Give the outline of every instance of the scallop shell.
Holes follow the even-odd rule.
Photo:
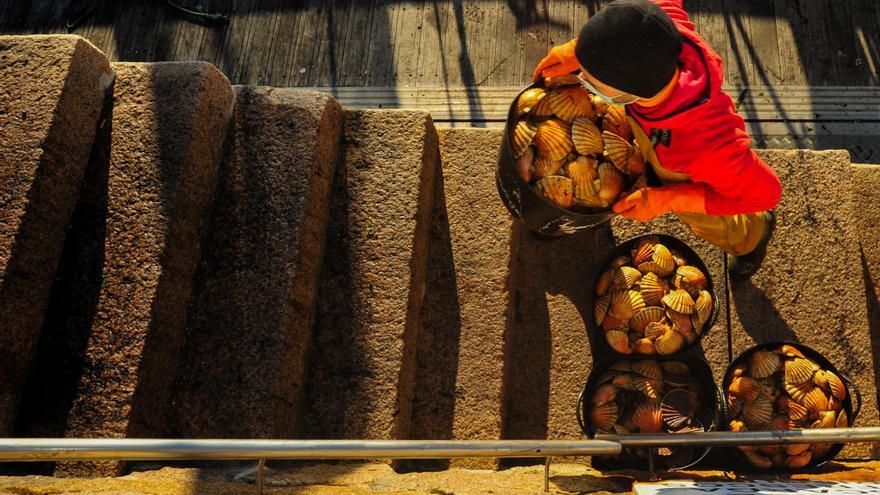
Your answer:
[[[611,105],[606,111],[602,121],[602,127],[604,131],[608,131],[618,135],[627,140],[632,140],[632,130],[626,116],[626,112],[623,106],[615,105]]]
[[[773,412],[772,402],[764,395],[760,395],[755,400],[750,403],[744,404],[742,410],[742,417],[748,427],[752,430],[764,430],[769,424],[771,420]]]
[[[604,149],[604,143],[601,132],[597,126],[588,118],[579,118],[574,120],[571,130],[572,140],[576,149],[581,155],[594,156],[602,156]]]
[[[743,402],[738,398],[732,396],[728,396],[727,400],[727,404],[730,414],[735,417],[739,415],[742,409]],[[731,431],[736,431],[735,429]]]
[[[778,354],[771,352],[761,350],[757,350],[749,359],[749,368],[752,376],[756,378],[762,378],[770,376],[778,370],[779,370],[781,362]]]
[[[805,358],[802,352],[795,347],[788,344],[783,344],[778,350],[779,353],[788,357],[794,357]]]
[[[601,274],[597,280],[596,287],[596,294],[600,296],[605,295],[611,285],[613,278],[613,269],[609,269]]]
[[[601,163],[598,168],[599,182],[599,197],[609,203],[615,200],[620,193],[624,190],[624,176],[612,164],[606,163]]]
[[[820,444],[812,444],[810,450],[812,451],[812,455],[814,459],[820,459],[825,457],[829,452],[834,444],[826,443],[822,443]]]
[[[683,289],[692,294],[697,294],[698,292],[707,288],[708,281],[704,273],[699,269],[690,265],[686,265],[677,268],[673,280],[674,286],[679,289]]]
[[[661,322],[665,316],[663,309],[658,307],[647,307],[634,315],[629,321],[629,325],[632,330],[644,335],[647,325],[654,322]]]
[[[695,310],[700,327],[706,323],[711,317],[713,309],[713,300],[711,295],[708,291],[702,290],[699,293],[695,301]]]
[[[512,132],[511,145],[514,158],[520,158],[532,142],[537,131],[537,127],[529,122],[524,120],[522,120],[517,123]]]
[[[538,151],[538,154],[554,160],[560,160],[565,158],[574,148],[570,135],[571,127],[569,123],[556,119],[551,119],[539,124],[532,140]]]
[[[806,394],[811,391],[814,387],[810,384],[806,385],[800,385],[784,384],[785,392],[793,399],[797,402],[802,404]]]
[[[616,401],[610,401],[592,408],[589,411],[589,418],[596,429],[609,429],[617,422],[619,411]]]
[[[572,181],[568,177],[554,176],[549,176],[538,180],[535,184],[536,191],[555,204],[563,208],[571,207],[573,198]]]
[[[609,293],[596,299],[594,303],[594,317],[597,325],[600,325],[604,320],[608,310],[610,303],[611,297]]]
[[[641,272],[629,266],[622,266],[612,270],[612,276],[611,291],[629,289],[641,280],[642,276]]]
[[[545,82],[544,86],[549,89],[558,87],[576,85],[580,86],[580,84],[578,76],[574,74],[563,74],[559,75],[545,78]]]
[[[828,380],[828,384],[831,392],[833,396],[837,399],[842,401],[846,397],[847,393],[845,384],[839,376],[830,371],[825,370],[825,375]]]
[[[644,309],[645,305],[644,301],[639,293],[633,290],[625,290],[613,293],[611,297],[611,302],[609,312],[614,318],[623,321],[627,321],[637,313]]]
[[[791,430],[796,428],[796,426],[792,420],[786,415],[779,415],[773,417],[770,423],[770,430],[779,430],[784,431]]]
[[[646,170],[646,161],[638,143],[633,143],[633,151],[626,163],[626,169],[630,175],[644,177]],[[644,185],[636,186],[639,187],[647,187],[646,182]]]
[[[757,468],[762,469],[769,469],[773,467],[773,463],[771,459],[758,452],[750,451],[743,451],[743,454],[746,458],[750,464]]]
[[[595,95],[591,95],[591,100],[593,104],[596,115],[600,117],[605,115],[609,109],[612,105],[605,100]]]
[[[671,310],[666,310],[666,316],[672,324],[672,328],[679,333],[686,337],[690,335],[696,336],[694,329],[692,318],[688,315]]]
[[[662,277],[669,276],[675,268],[674,261],[670,252],[666,247],[661,244],[658,244],[654,247],[651,259],[638,265],[639,270],[643,273],[653,272]]]
[[[621,321],[608,314],[607,313],[605,318],[602,322],[602,327],[605,331],[618,330],[625,332],[627,332],[628,328],[625,321]]]
[[[794,469],[800,469],[808,465],[812,458],[812,453],[808,450],[797,455],[793,455],[789,457],[785,460],[785,464],[787,468]]]
[[[566,87],[555,89],[549,92],[550,106],[556,116],[567,122],[572,122],[578,118],[592,118],[594,114],[589,91],[579,85],[574,87]]]
[[[520,175],[525,182],[530,182],[532,179],[535,171],[534,162],[535,157],[533,148],[531,146],[527,146],[525,152],[516,160],[517,170]]]
[[[565,159],[555,160],[543,155],[537,155],[532,162],[533,176],[538,179],[559,174],[560,170],[565,162]]]
[[[662,298],[662,303],[671,310],[684,314],[689,315],[694,313],[694,300],[686,290],[676,290],[671,292]]]
[[[664,281],[662,281],[656,273],[648,272],[640,279],[640,292],[647,305],[652,306],[659,306],[663,297],[668,289]]]
[[[802,358],[797,358],[786,361],[784,366],[785,372],[785,380],[787,384],[798,385],[811,381],[813,375],[819,368],[812,361]]]
[[[632,353],[632,349],[630,346],[628,334],[626,331],[612,330],[605,333],[605,337],[610,347],[617,352],[623,354],[628,354]]]
[[[671,328],[663,323],[655,322],[647,325],[644,332],[646,338],[650,339],[655,340],[664,334],[668,330]]]
[[[736,377],[743,376],[745,375],[747,368],[744,364],[737,364],[732,370],[732,376]]]
[[[670,249],[671,254],[673,255],[673,259],[675,263],[676,267],[684,266],[689,264],[688,261],[684,255],[678,251],[673,249]]]
[[[746,403],[752,403],[763,393],[763,386],[753,378],[743,376],[735,378],[728,387],[728,393],[743,400]]]
[[[819,419],[814,422],[811,426],[813,428],[835,428],[837,423],[837,414],[832,411],[825,411],[819,414]]]
[[[637,427],[641,433],[657,433],[663,430],[663,419],[661,414],[660,403],[658,400],[649,400],[641,403],[635,410],[632,416],[632,422]]]
[[[651,360],[642,360],[631,363],[633,371],[645,377],[657,380],[663,380],[663,371],[658,362]]]
[[[808,410],[814,413],[820,413],[828,410],[828,401],[824,392],[819,387],[813,387],[810,391],[805,394],[802,403]]]
[[[632,252],[633,263],[636,265],[649,261],[653,259],[655,247],[659,244],[659,238],[654,235],[649,235],[640,239],[636,247]]]
[[[792,421],[799,421],[807,417],[808,413],[807,409],[799,403],[785,396],[781,396],[777,401],[777,405],[781,411],[786,412]]]
[[[840,411],[838,415],[835,423],[835,427],[840,428],[845,428],[849,426],[849,421],[847,415],[845,411]]]
[[[679,351],[685,344],[684,337],[679,333],[673,330],[669,329],[663,333],[664,334],[658,337],[655,342],[655,346],[659,354],[664,355],[672,354]]]
[[[628,265],[631,261],[630,257],[624,255],[620,255],[613,259],[611,263],[611,268],[618,268],[622,266]]]
[[[663,384],[662,380],[649,378],[642,376],[636,376],[632,378],[633,387],[650,399],[655,399],[659,398],[663,388]]]
[[[843,404],[841,400],[836,398],[833,395],[829,397],[828,402],[829,402],[828,409],[840,412],[843,408]]]
[[[523,92],[517,100],[517,110],[519,117],[527,113],[543,99],[548,95],[542,88],[533,88]]]
[[[613,383],[606,383],[596,388],[590,399],[590,405],[595,406],[600,405],[615,399],[618,389]]]
[[[633,146],[624,138],[611,132],[603,131],[602,136],[604,144],[604,156],[622,173],[629,175],[630,171],[627,167],[627,163],[634,150]]]
[[[594,187],[594,182],[598,179],[597,162],[593,159],[581,156],[574,161],[569,163],[566,167],[566,172],[569,178],[573,181],[574,195],[574,202],[583,206],[598,207],[602,206],[602,200],[598,197],[597,192]]]
[[[687,425],[696,412],[699,405],[696,396],[690,392],[682,389],[678,389],[669,392],[663,398],[661,402],[661,412],[664,422],[673,429],[677,430]]]
[[[533,118],[542,118],[553,117],[553,112],[550,103],[550,99],[546,97],[538,102],[529,112],[529,116]]]
[[[653,355],[657,353],[654,343],[651,339],[647,338],[639,338],[634,344],[633,352],[636,354],[647,355]]]
[[[785,446],[785,450],[786,454],[794,456],[799,455],[806,451],[810,449],[810,444],[789,444]]]

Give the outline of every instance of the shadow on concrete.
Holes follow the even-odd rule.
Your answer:
[[[864,250],[860,241],[859,245],[860,259],[865,289],[867,314],[868,318],[869,334],[872,348],[874,384],[877,390],[880,390],[880,302],[876,296],[877,292],[870,271]],[[878,407],[880,407],[880,397],[878,397]]]
[[[783,341],[800,342],[796,334],[784,319],[776,308],[774,304],[761,289],[757,287],[750,280],[743,282],[730,282],[730,295],[736,303],[736,311],[742,326],[757,344],[775,341]],[[759,307],[761,311],[756,311]]]

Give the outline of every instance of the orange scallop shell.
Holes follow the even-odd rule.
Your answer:
[[[638,143],[633,143],[633,151],[626,163],[626,168],[629,174],[635,176],[646,177],[643,175],[646,171],[646,160]],[[647,187],[646,182],[644,185],[638,187]]]
[[[676,290],[671,292],[662,298],[662,303],[670,309],[679,313],[689,315],[694,313],[694,300],[686,290]]]
[[[613,279],[613,270],[609,269],[601,274],[597,281],[596,288],[596,294],[601,296],[605,294],[611,286]]]
[[[660,400],[646,400],[637,406],[632,416],[632,422],[637,427],[641,433],[657,433],[661,431],[663,427],[663,421],[661,413],[660,404]]]
[[[704,273],[699,269],[690,265],[677,267],[673,280],[674,286],[679,289],[687,290],[690,293],[695,294],[707,288],[708,281]]]
[[[773,409],[771,402],[765,395],[760,395],[753,402],[744,404],[742,410],[742,417],[748,427],[753,430],[762,430],[768,427],[772,417]]]
[[[778,350],[779,353],[788,357],[796,357],[805,358],[802,352],[797,349],[797,348],[793,346],[788,344],[783,344]]]
[[[637,270],[629,266],[621,266],[612,270],[612,277],[611,290],[618,290],[629,289],[631,288],[642,279],[642,274]]]
[[[633,262],[636,265],[649,261],[653,259],[655,247],[659,244],[659,238],[653,235],[649,235],[640,239],[635,249],[631,251]]]
[[[595,95],[591,95],[591,100],[593,104],[596,115],[600,117],[605,115],[610,107],[612,106],[611,104],[599,97]]]
[[[805,407],[810,411],[814,413],[820,413],[828,410],[828,402],[827,397],[821,388],[815,387],[805,394],[802,402]]]
[[[599,180],[599,197],[609,203],[613,202],[624,189],[624,177],[612,164],[606,163],[601,163],[598,168]]]
[[[774,466],[772,460],[760,453],[752,451],[743,451],[743,454],[749,462],[755,467],[761,469],[769,469]]]
[[[550,119],[539,124],[532,140],[537,149],[539,154],[553,160],[560,160],[565,158],[571,151],[574,147],[570,136],[571,126],[567,122],[556,119]]]
[[[846,397],[847,393],[845,384],[839,376],[830,371],[825,370],[825,375],[828,381],[829,387],[832,394],[835,398],[842,401]]]
[[[781,362],[778,354],[768,351],[758,350],[749,358],[749,368],[752,376],[758,378],[762,378],[770,376],[778,370],[779,370]]]
[[[573,182],[575,203],[591,203],[584,206],[591,206],[591,204],[599,204],[600,200],[594,187],[594,182],[598,177],[597,164],[596,160],[588,158],[584,156],[580,156],[576,160],[569,163],[566,167],[566,172],[568,176]]]
[[[652,306],[657,306],[661,304],[661,301],[668,288],[663,280],[661,280],[656,273],[648,272],[640,279],[640,291],[647,305]]]
[[[739,415],[742,409],[743,401],[731,395],[728,395],[727,400],[727,404],[730,414],[735,417]],[[737,431],[736,429],[731,431]]]
[[[592,408],[589,411],[589,418],[596,429],[609,429],[616,423],[619,415],[619,409],[615,401],[610,401]]]
[[[808,465],[812,458],[812,454],[810,451],[806,451],[800,454],[791,456],[786,459],[785,462],[786,467],[793,469],[800,469]]]
[[[645,304],[639,292],[632,290],[622,290],[612,294],[609,310],[609,314],[616,319],[622,321],[627,321],[639,312],[645,308]]]
[[[679,351],[685,345],[684,337],[679,333],[669,328],[664,334],[658,337],[655,342],[655,346],[659,354],[664,355],[672,354]]]
[[[616,134],[607,131],[603,131],[602,136],[604,144],[604,156],[621,172],[629,175],[630,173],[627,167],[627,163],[634,150],[633,146],[626,140],[622,137]]]
[[[849,421],[846,412],[841,410],[838,415],[835,423],[835,427],[840,428],[845,428],[849,426]]]
[[[746,403],[752,403],[763,393],[763,386],[753,378],[742,376],[744,377],[738,377],[732,380],[728,388],[728,393],[743,400]]]
[[[623,106],[615,105],[611,105],[606,111],[602,121],[602,127],[604,131],[608,131],[618,135],[627,140],[632,140],[632,130],[626,116],[626,112]]]
[[[653,322],[661,322],[665,316],[663,309],[658,307],[647,307],[640,311],[629,320],[629,325],[632,330],[641,334],[644,334],[647,325]]]
[[[663,370],[657,361],[649,360],[642,360],[640,361],[636,361],[632,363],[632,370],[637,373],[645,377],[657,380],[663,380]]]
[[[701,290],[695,301],[695,310],[700,326],[704,325],[711,317],[713,309],[713,300],[711,295],[712,294],[705,290]]]
[[[596,388],[591,397],[590,401],[590,405],[595,406],[603,404],[612,400],[616,397],[617,391],[617,387],[611,383],[606,383]]]
[[[811,384],[797,385],[788,384],[784,384],[785,392],[793,399],[797,402],[803,404],[803,401],[807,393],[811,391],[815,387]]]
[[[533,171],[533,176],[536,178],[542,178],[550,176],[557,175],[565,162],[565,159],[555,160],[543,155],[539,155],[534,158],[532,165]]]
[[[517,123],[512,132],[511,145],[514,158],[520,158],[532,142],[537,131],[537,127],[529,122],[524,120],[522,120]]]
[[[547,96],[547,94],[542,88],[532,88],[522,93],[517,100],[517,111],[519,116],[529,112],[531,109]]]
[[[604,149],[604,143],[601,132],[597,126],[588,118],[579,118],[574,120],[571,128],[572,140],[576,149],[581,155],[594,156],[602,156]]]
[[[810,449],[810,444],[789,444],[785,446],[785,452],[789,455],[795,456],[801,454],[806,451]]]
[[[517,170],[522,178],[526,182],[531,182],[535,171],[534,166],[534,162],[535,156],[533,148],[531,146],[527,146],[525,152],[520,157],[516,159]]]
[[[532,107],[528,115],[533,118],[545,118],[553,116],[553,112],[551,107],[549,98],[546,97],[542,99]]]
[[[632,261],[628,256],[624,255],[620,255],[613,259],[611,263],[611,268],[618,268],[622,266],[627,265]]]
[[[796,427],[793,421],[786,415],[779,415],[773,417],[770,424],[770,430],[779,430],[783,431],[795,429]]]
[[[632,379],[633,386],[647,397],[651,399],[658,399],[660,396],[663,388],[663,384],[662,380],[649,378],[642,376],[634,376]]]
[[[621,321],[615,318],[611,314],[606,314],[606,316],[602,323],[602,328],[606,331],[615,330],[619,330],[625,332],[628,330],[627,325],[625,321]]]
[[[545,78],[544,82],[545,82],[544,86],[549,89],[565,86],[578,85],[580,88],[580,83],[577,75],[573,74],[562,74],[557,76],[549,77]]]
[[[663,244],[657,244],[654,248],[653,254],[651,259],[639,266],[640,271],[657,273],[661,277],[666,277],[670,275],[675,268],[674,260],[670,251]]]
[[[824,411],[819,414],[819,419],[813,422],[811,426],[813,428],[835,428],[837,423],[837,413],[833,411]]]
[[[567,87],[555,89],[549,92],[550,106],[556,116],[567,122],[572,122],[578,118],[592,118],[594,114],[589,91],[579,85],[572,87]]]
[[[693,319],[688,315],[684,314],[668,309],[666,311],[666,317],[672,324],[673,329],[687,338],[688,335],[696,335],[694,332]]]
[[[572,205],[573,197],[573,185],[570,178],[558,176],[549,176],[538,180],[535,184],[536,191],[555,204],[563,208],[567,208]]]
[[[630,354],[632,351],[629,341],[628,333],[624,331],[614,330],[609,330],[605,335],[607,341],[611,348],[615,350],[616,352],[624,354]]]
[[[650,339],[655,340],[664,334],[668,330],[671,328],[663,323],[655,322],[647,325],[644,332],[646,338]]]
[[[786,361],[784,366],[785,372],[785,382],[792,385],[798,385],[806,383],[812,379],[814,373],[820,369],[810,360],[802,358],[797,358]]]
[[[608,310],[610,303],[611,298],[610,294],[607,294],[598,298],[594,302],[594,317],[597,325],[601,324],[604,320]]]
[[[813,458],[817,459],[824,458],[829,452],[834,444],[826,443],[822,443],[820,444],[812,444],[810,449],[812,452]]]
[[[635,354],[650,355],[658,354],[657,353],[654,343],[655,342],[648,338],[640,338],[634,344],[633,351]]]

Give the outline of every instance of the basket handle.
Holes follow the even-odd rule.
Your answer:
[[[578,397],[576,409],[576,415],[577,421],[582,433],[587,436],[587,431],[585,425],[582,415],[582,411],[584,402],[584,397],[586,390],[585,386],[581,391]]]
[[[846,376],[838,372],[839,376],[846,382],[848,389],[854,393],[856,403],[849,426],[852,426],[855,422],[859,414],[862,407],[862,396],[860,390],[856,384]]]

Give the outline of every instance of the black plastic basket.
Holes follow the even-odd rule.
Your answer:
[[[842,379],[847,389],[847,395],[842,405],[847,414],[850,427],[854,425],[862,406],[862,402],[860,390],[850,379],[840,372],[830,361],[817,351],[801,343],[785,341],[778,341],[756,345],[737,356],[726,369],[722,382],[722,394],[724,399],[722,403],[724,414],[724,429],[729,431],[729,423],[731,419],[727,406],[727,389],[732,379],[732,372],[735,367],[746,362],[749,357],[755,352],[761,350],[767,351],[777,349],[783,345],[789,345],[795,347],[807,357],[820,365],[823,369],[831,371]],[[825,456],[817,459],[813,459],[804,467],[799,469],[771,468],[776,471],[799,471],[820,466],[828,462],[838,455],[843,448],[845,444],[834,444]],[[738,448],[734,448],[743,466],[748,470],[760,471],[760,469],[749,462]],[[853,395],[856,403],[853,408]]]
[[[502,201],[511,215],[523,221],[528,229],[543,236],[558,237],[597,227],[609,221],[616,213],[609,211],[594,213],[581,213],[561,208],[539,194],[517,173],[516,160],[513,155],[510,137],[511,127],[517,123],[517,112],[516,103],[523,92],[533,88],[543,87],[543,82],[536,82],[522,89],[513,100],[509,110],[499,153],[498,164],[496,170],[496,184]]]
[[[716,322],[719,311],[719,300],[717,296],[711,274],[707,266],[700,256],[685,242],[672,235],[660,233],[650,233],[633,237],[619,244],[609,252],[600,266],[599,273],[589,286],[590,307],[592,308],[596,298],[595,289],[599,278],[606,269],[611,266],[612,260],[622,255],[629,256],[631,251],[638,245],[639,241],[648,236],[654,236],[658,238],[660,243],[679,252],[688,260],[689,264],[698,268],[704,273],[707,279],[707,290],[713,298],[713,309],[710,317],[703,326],[702,331],[694,342],[686,345],[678,352],[670,356],[680,355],[697,346],[703,338],[712,328]],[[590,314],[587,318],[588,326],[592,335],[592,341],[599,344],[594,346],[598,355],[627,356],[617,352],[608,344],[603,330]],[[642,358],[651,358],[655,355],[633,355]]]
[[[590,373],[586,384],[578,397],[576,415],[579,426],[583,434],[590,438],[595,438],[595,432],[584,418],[588,418],[587,398],[596,387],[599,377],[615,363],[622,361],[634,361],[651,360],[659,362],[670,361],[679,361],[688,365],[704,392],[704,401],[710,400],[711,404],[703,404],[712,413],[710,425],[704,425],[705,431],[715,431],[719,427],[722,417],[723,396],[714,378],[709,362],[696,357],[675,355],[661,356],[616,355],[607,357],[596,363]],[[649,469],[649,461],[634,451],[625,450],[617,457],[594,457],[593,466],[603,470],[636,469]],[[712,447],[700,447],[695,449],[690,462],[679,466],[667,467],[667,470],[680,470],[692,467],[704,459]],[[656,454],[655,460],[661,459]]]

